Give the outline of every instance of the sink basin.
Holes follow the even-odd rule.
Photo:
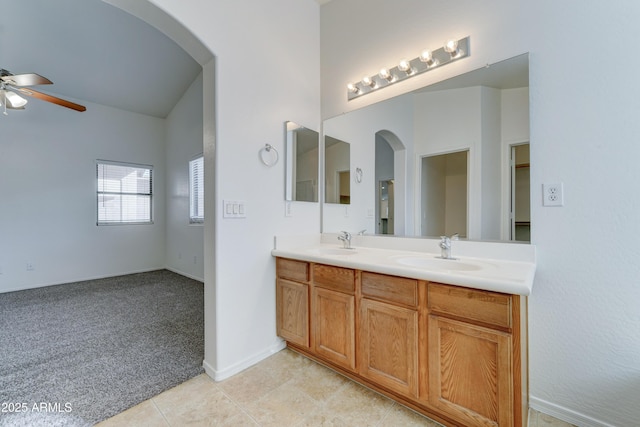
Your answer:
[[[482,269],[481,265],[474,264],[454,259],[448,259],[412,256],[403,256],[403,257],[394,258],[397,263],[408,266],[413,267],[423,268],[431,270],[462,271],[473,271]]]
[[[344,256],[356,254],[358,252],[354,249],[334,248],[326,248],[313,248],[309,250],[312,254],[313,253],[320,255],[344,255]]]

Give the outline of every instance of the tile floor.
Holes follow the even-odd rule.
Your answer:
[[[288,427],[323,426],[328,427],[353,426],[423,426],[436,427],[440,425],[294,352],[287,349],[224,381],[215,382],[203,374],[138,405],[97,425],[98,427],[137,426],[159,427],[196,426],[269,426]],[[530,427],[571,427],[571,425],[531,410],[530,417]]]

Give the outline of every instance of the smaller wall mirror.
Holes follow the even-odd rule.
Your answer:
[[[350,196],[351,192],[350,185],[350,144],[329,136],[325,136],[325,203],[344,204],[350,204]]]
[[[288,201],[295,201],[318,202],[318,196],[319,146],[319,133],[290,121],[285,122],[286,132],[286,139],[285,143],[286,155],[285,189],[286,189],[285,199]]]

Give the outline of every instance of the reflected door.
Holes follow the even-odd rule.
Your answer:
[[[530,216],[530,167],[529,144],[520,144],[511,147],[511,208],[510,217],[511,225],[510,240],[528,242],[530,241],[530,229],[531,225]]]
[[[338,171],[338,184],[339,204],[350,204],[350,170],[344,171]]]

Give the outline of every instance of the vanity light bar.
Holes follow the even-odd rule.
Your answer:
[[[397,66],[389,69],[385,68],[381,69],[377,75],[371,76],[365,76],[361,81],[347,84],[347,96],[349,101],[366,94],[441,66],[465,57],[469,56],[470,52],[470,37],[468,36],[459,40],[448,40],[444,46],[432,51],[430,50],[423,50],[419,56],[409,61],[405,59],[401,60]]]

